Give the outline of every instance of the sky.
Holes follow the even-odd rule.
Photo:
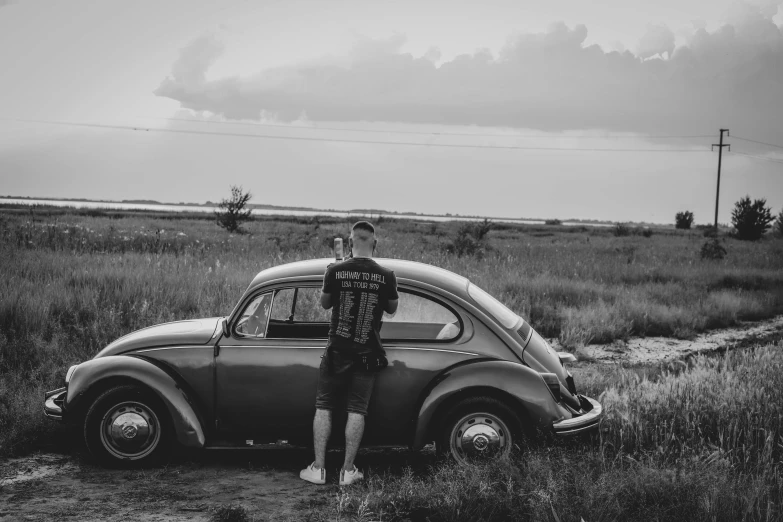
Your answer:
[[[775,213],[783,209],[783,146],[783,96],[783,0],[658,0],[447,1],[183,0],[121,2],[113,0],[0,0],[0,195],[203,202],[226,198],[233,183],[253,192],[253,203],[344,209],[361,208],[510,217],[672,222],[676,211],[692,210],[698,223],[712,222],[715,202],[718,129],[728,127],[731,149],[723,155],[719,221],[729,222],[732,204],[741,197],[766,198]]]

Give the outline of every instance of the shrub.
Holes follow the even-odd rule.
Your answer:
[[[628,225],[621,223],[616,223],[613,232],[615,236],[619,237],[628,236],[632,234],[631,229]]]
[[[461,224],[457,230],[455,237],[446,246],[446,251],[461,257],[464,255],[472,255],[482,257],[489,249],[487,234],[491,231],[493,224],[486,218],[483,222],[465,223]]]
[[[726,249],[721,244],[717,237],[714,237],[706,242],[702,246],[700,254],[702,259],[719,260],[723,259],[727,253]]]
[[[783,210],[782,208],[780,212],[777,216],[774,229],[778,235],[778,236],[783,237]]]
[[[766,201],[764,198],[755,200],[751,203],[749,195],[735,203],[735,207],[732,213],[732,223],[736,231],[738,239],[745,240],[758,240],[770,228],[770,224],[774,219],[771,215],[770,209],[766,207]]]
[[[562,221],[558,219],[554,218],[556,219],[551,219],[545,220],[545,224],[548,225],[562,225]]]
[[[692,225],[694,217],[693,213],[689,211],[685,211],[681,212],[678,212],[675,217],[675,225],[676,229],[690,229]]]
[[[215,211],[217,225],[232,233],[242,233],[241,224],[252,219],[250,209],[245,210],[245,206],[252,196],[250,192],[244,193],[242,187],[231,185],[231,197],[228,199],[223,199],[219,205],[219,210]]]

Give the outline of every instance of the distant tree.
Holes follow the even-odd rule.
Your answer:
[[[690,229],[692,225],[694,217],[693,213],[689,211],[685,211],[681,212],[678,212],[675,217],[675,223],[676,229]]]
[[[780,212],[777,216],[776,222],[775,225],[775,230],[779,236],[783,237],[783,210],[782,208]]]
[[[752,203],[748,195],[735,203],[735,207],[732,212],[732,223],[736,231],[738,239],[745,240],[758,240],[770,228],[770,224],[773,220],[770,209],[766,207],[766,199],[756,199]]]
[[[223,228],[232,233],[242,233],[241,224],[252,219],[250,209],[245,210],[245,206],[252,196],[250,192],[245,193],[241,186],[235,186],[231,185],[231,198],[221,200],[218,206],[219,210],[215,211],[216,220],[218,225]]]

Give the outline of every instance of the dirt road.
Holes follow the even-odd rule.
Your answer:
[[[783,315],[766,321],[744,323],[737,327],[715,330],[702,334],[691,340],[686,340],[658,337],[632,338],[627,341],[620,340],[604,345],[592,344],[577,349],[576,353],[579,359],[604,363],[655,364],[689,356],[730,348],[737,345],[745,345],[756,340],[763,342],[783,331]],[[554,349],[562,350],[556,339],[548,340]]]
[[[312,457],[309,451],[298,449],[238,450],[206,451],[191,458],[179,458],[165,467],[149,470],[114,470],[98,467],[82,456],[59,453],[43,453],[8,460],[0,464],[0,521],[33,520],[156,520],[160,521],[209,520],[218,508],[242,505],[254,520],[301,520],[309,508],[325,504],[338,492],[337,471],[341,463],[341,452],[330,451],[327,460],[327,468],[331,475],[326,486],[315,486],[298,479],[299,470],[308,464]],[[435,462],[434,452],[426,450],[420,453],[401,450],[362,451],[360,462],[371,473],[398,472],[406,466],[422,471]]]
[[[240,505],[247,509],[251,520],[301,520],[309,508],[326,505],[338,491],[336,479],[342,453],[330,452],[326,462],[331,478],[326,486],[316,487],[298,479],[298,471],[311,461],[311,452],[299,449],[205,451],[176,459],[166,467],[144,471],[110,470],[96,466],[83,456],[61,449],[0,462],[0,522],[16,520],[153,520],[166,521],[189,520],[209,520],[218,509]],[[658,363],[702,352],[745,345],[756,340],[761,342],[783,336],[783,316],[771,320],[708,333],[690,341],[659,338],[635,339],[612,345],[587,346],[577,352],[582,358],[600,363],[617,362],[632,364]],[[395,473],[408,466],[422,473],[435,461],[434,452],[430,449],[418,453],[402,450],[362,451],[359,461],[370,473]]]

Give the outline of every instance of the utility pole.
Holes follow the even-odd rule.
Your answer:
[[[719,144],[712,144],[711,150],[714,150],[714,147],[719,147],[719,155],[717,177],[716,202],[715,207],[715,212],[714,225],[715,231],[717,234],[718,226],[718,208],[719,202],[720,180],[721,171],[722,153],[723,147],[729,147],[730,152],[730,144],[723,144],[723,137],[724,131],[730,138],[729,129],[720,129],[720,137]]]

